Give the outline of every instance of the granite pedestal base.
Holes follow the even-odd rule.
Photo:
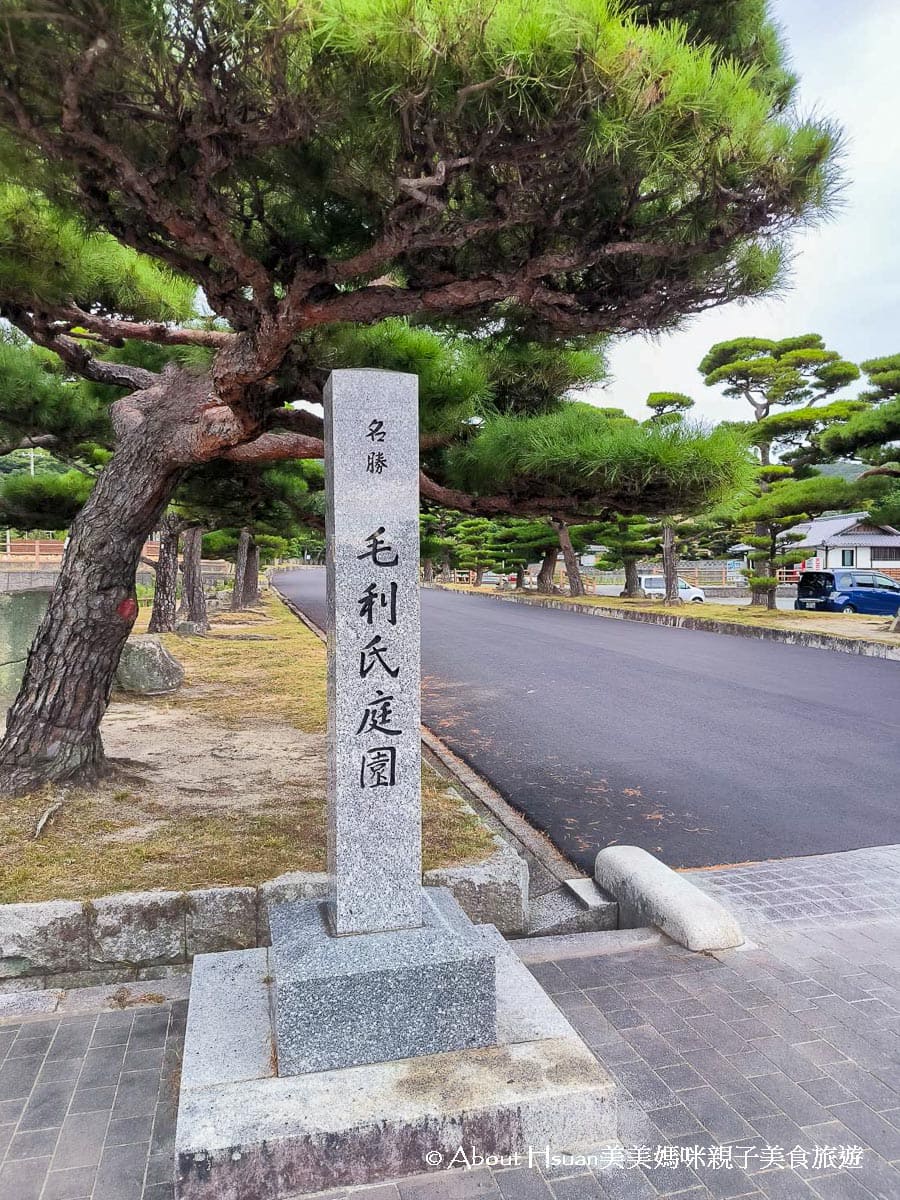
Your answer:
[[[195,957],[182,1074],[176,1138],[176,1194],[179,1200],[246,1200],[250,1197],[278,1198],[389,1179],[442,1167],[433,1155],[442,1155],[444,1167],[460,1146],[487,1154],[586,1152],[610,1143],[617,1136],[613,1084],[574,1030],[490,925],[476,931],[497,967],[497,1045],[286,1077],[275,1074],[269,952],[261,949]]]
[[[275,905],[270,909],[271,947],[278,1074],[287,1076],[496,1044],[496,996],[494,955],[447,889],[422,889],[423,924],[418,928],[335,937],[330,930],[326,905],[313,901]]]

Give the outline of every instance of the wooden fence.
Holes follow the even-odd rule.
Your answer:
[[[59,567],[65,548],[65,541],[56,539],[13,539],[8,536],[4,540],[0,537],[0,564],[5,569],[13,569],[32,570],[38,567]],[[160,544],[156,541],[148,541],[143,547],[142,556],[154,560],[158,558]]]

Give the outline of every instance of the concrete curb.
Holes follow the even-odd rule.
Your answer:
[[[743,943],[744,937],[736,920],[721,904],[691,882],[685,875],[677,873],[643,849],[635,846],[616,845],[600,850],[595,861],[595,879],[598,884],[614,896],[619,904],[619,929],[632,929],[654,926],[691,951],[708,951],[732,948]]]
[[[0,905],[0,990],[27,988],[44,979],[49,987],[57,976],[69,976],[68,986],[84,986],[123,977],[147,977],[148,968],[162,969],[191,962],[195,955],[268,946],[269,942],[267,907],[273,901],[316,898],[325,895],[328,877],[322,872],[294,872],[252,887],[212,887],[184,892],[168,891],[125,892],[81,902],[56,900]],[[448,887],[474,924],[492,924],[506,934],[521,934],[525,930],[528,911],[528,876],[526,863],[499,837],[495,836],[495,852],[482,862],[426,871],[422,879],[426,886]]]
[[[433,588],[464,596],[481,596],[493,600],[577,613],[590,616],[640,622],[674,628],[696,630],[857,655],[900,661],[900,646],[836,635],[744,626],[735,623],[700,617],[629,610],[582,604],[550,597],[536,597],[497,592],[476,593],[457,590],[444,585],[434,584]]]

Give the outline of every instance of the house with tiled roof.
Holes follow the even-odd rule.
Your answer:
[[[828,514],[797,525],[788,531],[792,535],[802,534],[802,540],[791,542],[791,550],[809,549],[809,557],[795,568],[797,571],[838,567],[873,568],[900,579],[900,532],[892,526],[874,523],[866,512],[840,514]]]

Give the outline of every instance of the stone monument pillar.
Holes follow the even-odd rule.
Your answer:
[[[421,767],[420,730],[418,401],[416,376],[376,370],[338,370],[331,375],[325,391],[328,639],[328,901],[275,906],[270,914],[279,1074],[293,1074],[490,1045],[496,1042],[495,955],[446,891],[421,886]]]
[[[419,578],[418,377],[380,370],[333,372],[325,388],[328,650],[328,854],[330,920],[337,935],[415,928],[422,924]]]

